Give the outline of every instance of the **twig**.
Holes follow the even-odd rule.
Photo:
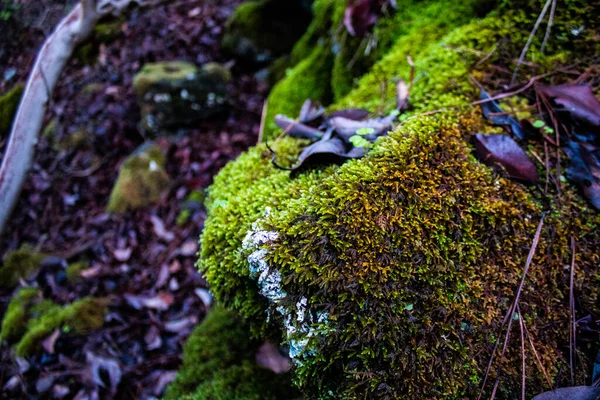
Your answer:
[[[548,146],[546,140],[544,143],[545,160],[545,164],[544,162],[546,173],[545,186],[544,193],[547,194],[548,190],[548,183],[550,175],[549,157]]]
[[[519,316],[519,320],[521,337],[522,364],[522,400],[526,400],[526,360],[525,345],[524,332],[523,317],[519,306],[517,303],[517,311]]]
[[[265,124],[265,120],[267,112],[268,104],[268,100],[265,100],[263,104],[259,129],[259,133],[258,137],[257,144],[261,143],[263,139]]]
[[[475,64],[475,67],[478,67],[484,63],[494,54],[497,49],[497,47],[495,44],[494,46],[490,52],[481,59]]]
[[[522,63],[530,46],[534,36],[546,13],[548,8],[553,0],[547,0],[547,1],[535,24],[525,45],[520,56],[516,67],[513,74],[511,81],[511,85],[516,81],[517,75],[519,68]]]
[[[552,2],[552,6],[550,12],[549,19],[546,32],[541,46],[541,53],[544,53],[545,47],[547,43],[548,37],[549,39],[551,29],[553,22],[556,6],[557,2],[558,1],[554,0]]]
[[[523,321],[523,327],[527,336],[529,342],[537,362],[545,377],[547,383],[550,390],[554,387],[553,386],[550,379],[548,374],[547,373],[535,348],[533,341],[529,332],[527,328],[526,323],[527,322]]]
[[[571,249],[572,255],[570,273],[570,289],[569,293],[570,299],[569,298],[570,320],[569,332],[570,344],[569,348],[570,352],[570,358],[569,356],[570,367],[571,385],[574,386],[575,385],[574,370],[575,361],[576,353],[575,355],[576,341],[576,322],[575,317],[574,294],[574,281],[575,259],[575,249],[576,245],[574,237],[571,237]]]

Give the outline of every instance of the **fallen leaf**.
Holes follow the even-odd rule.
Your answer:
[[[154,395],[159,397],[164,393],[165,389],[175,378],[177,374],[177,371],[161,371],[157,381],[153,389]]]
[[[567,178],[578,184],[581,188],[585,197],[589,200],[592,205],[600,210],[600,148],[596,148],[588,144],[570,141],[564,149],[569,158],[569,165],[567,171]]]
[[[59,384],[57,384],[53,386],[52,393],[54,398],[59,399],[63,398],[69,394],[70,390],[67,386]]]
[[[164,330],[174,333],[187,333],[189,330],[198,320],[194,317],[187,317],[176,320],[168,321],[164,323]]]
[[[494,125],[509,126],[512,132],[519,140],[524,140],[525,136],[520,123],[515,118],[508,114],[504,114],[504,112],[496,101],[488,101],[480,105],[485,118],[492,122]],[[482,89],[480,99],[485,100],[490,98],[489,94]],[[497,114],[503,114],[501,115],[495,115]]]
[[[304,148],[300,154],[296,165],[289,168],[278,165],[275,161],[276,154],[269,148],[272,153],[272,163],[276,168],[293,171],[298,171],[303,168],[313,165],[338,163],[353,158],[361,158],[364,154],[364,148],[354,148],[350,150],[363,149],[362,151],[357,151],[351,152],[347,151],[343,141],[339,138],[335,137],[328,140],[320,140]]]
[[[367,32],[377,21],[381,8],[381,2],[377,0],[350,0],[345,10],[344,19],[343,24],[352,36],[364,36]]]
[[[180,249],[180,254],[183,256],[195,256],[198,251],[198,244],[196,240],[189,240],[182,244],[182,245]]]
[[[290,358],[283,355],[275,345],[270,342],[265,341],[256,353],[255,358],[257,365],[263,368],[270,370],[276,374],[280,374],[288,372],[292,367]]]
[[[307,99],[303,104],[300,111],[299,118],[299,122],[306,124],[314,121],[319,119],[323,116],[325,111],[323,107],[319,102],[311,100],[312,99]]]
[[[313,140],[317,140],[323,137],[323,132],[317,129],[313,128],[298,121],[292,119],[284,115],[277,115],[275,118],[275,123],[278,127],[287,132],[287,135],[299,138],[303,138]]]
[[[175,236],[173,233],[166,230],[164,223],[158,216],[154,215],[153,214],[150,218],[153,224],[154,231],[157,236],[167,242],[169,242],[173,240]]]
[[[90,352],[86,352],[86,358],[91,374],[92,380],[97,386],[106,387],[106,383],[102,378],[101,371],[105,371],[108,376],[108,385],[110,388],[112,394],[114,395],[121,380],[122,372],[120,365],[115,359],[97,356]]]
[[[160,330],[156,326],[152,325],[144,336],[144,340],[146,344],[146,348],[149,350],[155,350],[162,347],[162,339],[160,334]]]
[[[60,331],[59,329],[55,329],[53,333],[46,338],[42,343],[43,348],[50,354],[54,354],[55,350],[54,348],[55,346],[56,341],[60,335]]]
[[[568,85],[548,86],[539,86],[538,90],[542,93],[553,99],[556,104],[563,107],[563,110],[569,112],[575,119],[596,127],[600,127],[600,101],[594,95],[589,85],[566,84]]]
[[[504,169],[509,175],[512,178],[535,184],[539,182],[539,177],[537,169],[534,163],[518,144],[510,137],[506,135],[496,134],[486,135],[479,133],[474,136],[477,154],[480,160],[487,165],[498,168]]]
[[[360,130],[369,129],[373,129],[372,134],[366,135],[366,139],[373,141],[378,137],[386,134],[391,128],[393,122],[397,119],[397,111],[385,117],[375,118],[359,121],[349,119],[342,117],[333,117],[328,120],[328,125],[335,130],[335,133],[346,141],[348,141],[352,136],[357,135]]]
[[[173,302],[172,296],[167,294],[151,297],[140,296],[129,294],[124,294],[123,296],[129,305],[134,308],[139,310],[143,308],[156,309],[154,310],[164,311],[168,309]]]
[[[582,386],[578,386],[576,387],[560,388],[553,391],[543,393],[534,397],[533,400],[597,400],[600,395],[600,387]]]
[[[209,291],[203,288],[195,288],[194,292],[200,299],[207,308],[211,306],[212,302],[212,296]]]
[[[115,258],[116,259],[121,262],[125,262],[129,260],[131,256],[132,252],[132,247],[127,247],[129,248],[121,249],[117,249],[113,251]]]
[[[365,109],[357,108],[351,108],[335,111],[328,115],[328,118],[341,117],[357,121],[361,121],[367,119],[369,116],[369,111]]]
[[[52,375],[46,375],[48,376],[43,376],[37,379],[36,384],[36,391],[39,393],[43,393],[49,390],[52,386],[57,377]]]

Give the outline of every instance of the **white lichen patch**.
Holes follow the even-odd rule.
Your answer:
[[[281,272],[269,266],[266,260],[268,252],[264,245],[276,241],[279,237],[278,233],[263,229],[259,220],[253,223],[250,231],[248,231],[242,243],[242,250],[250,253],[247,258],[249,265],[250,276],[257,280],[259,293],[267,299],[274,308],[283,318],[283,326],[286,332],[287,342],[290,348],[289,356],[298,363],[300,358],[314,355],[314,350],[305,350],[311,338],[328,330],[329,315],[324,312],[313,313],[309,307],[309,301],[305,296],[296,301],[295,306],[288,306],[289,302],[283,302],[289,295],[283,288]],[[265,217],[270,214],[270,208],[266,208]],[[270,319],[270,314],[267,309],[267,315]]]

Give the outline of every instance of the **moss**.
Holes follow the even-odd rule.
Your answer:
[[[7,253],[0,268],[0,287],[9,288],[16,286],[21,278],[26,278],[36,270],[46,255],[35,251],[33,247],[27,244],[23,244],[19,249]]]
[[[103,84],[99,83],[91,83],[86,85],[82,88],[81,93],[88,96],[91,95],[95,94],[99,92],[104,88]]]
[[[24,90],[24,86],[21,84],[13,85],[13,88],[0,97],[0,138],[8,134],[11,128],[13,120],[17,111],[21,96]]]
[[[39,289],[32,287],[20,288],[14,296],[13,296],[3,317],[0,332],[0,342],[5,341],[12,341],[21,336],[26,331],[27,325],[27,312],[31,302],[40,295]]]
[[[243,322],[233,314],[218,306],[211,311],[204,321],[193,332],[185,345],[183,364],[174,382],[169,386],[165,398],[170,399],[187,398],[197,400],[221,399],[226,400],[292,399],[297,397],[298,393],[292,386],[289,374],[277,375],[270,371],[258,367],[255,361],[255,356],[261,342],[250,337]]]
[[[50,120],[43,129],[42,136],[46,138],[50,141],[54,141],[58,133],[58,119],[55,117]]]
[[[98,44],[106,44],[110,43],[118,38],[122,33],[122,26],[125,21],[125,17],[121,17],[115,20],[97,24],[94,28],[93,35],[93,40]]]
[[[269,62],[291,50],[295,43],[302,35],[310,21],[310,12],[306,10],[298,0],[292,0],[283,2],[276,0],[255,0],[243,3],[237,7],[231,18],[227,21],[222,46],[225,51],[240,57],[259,63]]]
[[[513,183],[475,160],[469,143],[471,132],[493,132],[477,109],[468,105],[479,91],[469,82],[470,73],[484,82],[491,64],[478,63],[495,45],[497,49],[486,62],[499,64],[518,57],[539,12],[540,1],[534,1],[469,22],[457,19],[447,35],[426,27],[399,34],[390,51],[359,81],[357,87],[330,108],[361,107],[386,113],[395,106],[395,87],[381,84],[411,74],[405,57],[414,58],[418,79],[411,89],[411,107],[405,120],[386,138],[380,139],[365,158],[350,161],[339,167],[315,168],[295,175],[271,168],[268,151],[260,144],[225,167],[215,179],[206,203],[208,214],[201,240],[200,266],[217,299],[249,319],[251,332],[283,337],[296,361],[296,382],[310,398],[400,398],[472,398],[477,396],[504,314],[512,302],[542,210],[548,211],[538,248],[524,286],[520,308],[547,374],[555,377],[561,365],[567,365],[569,271],[563,268],[570,258],[570,237],[577,239],[576,286],[581,308],[598,313],[597,271],[600,218],[568,183],[560,195]],[[591,30],[573,41],[553,40],[546,56],[538,53],[543,34],[534,40],[531,53],[539,67],[536,73],[555,70],[580,54],[594,54],[598,46]],[[502,376],[497,398],[517,398],[521,389],[521,349],[513,340],[500,367]],[[567,8],[584,8],[587,15],[568,10],[555,17],[558,38],[569,23],[595,27],[600,6],[573,0]],[[289,96],[276,87],[269,100],[269,112],[296,115],[298,107],[289,76],[277,85],[288,84]],[[526,350],[528,396],[547,390],[533,354]],[[273,141],[280,163],[291,163],[303,143],[289,138]],[[583,356],[575,380],[583,385],[590,361]],[[446,111],[427,116],[417,115],[447,107]],[[472,15],[488,12],[473,6]],[[271,138],[281,132],[273,129]]]
[[[296,116],[305,100],[308,98],[328,104],[332,101],[332,94],[330,84],[333,56],[329,48],[318,45],[313,50],[310,56],[301,62],[288,72],[287,76],[278,82],[272,90],[268,100],[268,105],[266,119],[266,123],[264,135],[267,140],[271,138],[276,128],[273,121],[276,114],[285,114],[291,116]]]
[[[152,86],[162,82],[180,81],[184,81],[194,76],[198,73],[198,68],[192,63],[181,61],[170,61],[168,62],[163,62],[146,64],[135,76],[133,81],[133,85],[138,96],[143,97]]]
[[[26,332],[15,346],[15,354],[20,357],[25,357],[30,355],[37,350],[42,340],[49,335],[56,329],[62,329],[64,333],[86,334],[95,329],[97,329],[103,325],[106,312],[107,300],[105,299],[87,297],[62,307],[50,302],[41,303],[44,307],[38,307],[37,310],[40,315],[28,321]]]
[[[93,139],[93,135],[86,128],[82,128],[68,134],[59,141],[56,145],[57,150],[63,150],[65,151],[88,148],[92,143]]]
[[[80,261],[69,264],[66,270],[67,280],[72,284],[76,283],[81,281],[81,272],[89,268],[89,263],[86,261]]]
[[[107,211],[116,213],[123,212],[129,209],[135,209],[143,207],[157,201],[160,197],[161,193],[169,186],[170,179],[164,168],[165,164],[165,157],[161,149],[155,145],[150,145],[145,147],[135,154],[126,159],[120,169],[118,178],[112,191],[107,208]]]

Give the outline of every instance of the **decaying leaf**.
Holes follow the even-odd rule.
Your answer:
[[[263,368],[270,370],[277,374],[287,373],[292,367],[290,358],[283,355],[275,345],[270,342],[265,341],[261,347],[258,350],[255,356],[257,365]]]
[[[506,135],[496,134],[486,135],[478,133],[474,137],[477,154],[481,161],[490,166],[503,169],[508,173],[511,178],[535,184],[539,182],[539,175],[536,167],[534,163],[519,145],[510,137]]]
[[[369,111],[365,109],[359,108],[348,108],[350,109],[345,109],[332,112],[328,116],[328,118],[341,117],[352,120],[359,121],[366,120],[369,116]]]
[[[356,158],[361,158],[364,154],[364,148],[353,148],[349,151],[344,143],[340,138],[335,137],[330,139],[317,141],[303,149],[298,159],[298,163],[294,166],[289,168],[278,165],[275,160],[276,156],[275,152],[269,147],[272,154],[272,163],[276,168],[292,171],[298,171],[308,166],[318,164],[332,164],[342,162],[347,159]]]
[[[556,111],[566,111],[575,119],[595,127],[600,127],[600,101],[594,95],[589,85],[585,85],[567,84],[568,85],[548,86],[541,86],[537,88],[540,92],[553,99],[554,102],[563,108]]]
[[[300,111],[299,117],[299,121],[304,124],[310,123],[319,119],[323,116],[325,111],[322,105],[318,102],[314,101],[308,98],[303,104]]]
[[[515,118],[508,114],[504,114],[504,112],[496,101],[488,101],[481,104],[482,111],[486,119],[487,119],[496,125],[509,126],[512,133],[520,140],[524,140],[525,136],[522,128],[519,122]],[[485,100],[490,98],[489,94],[485,91],[481,89],[481,100]]]
[[[533,400],[597,400],[600,396],[600,387],[584,386],[578,386],[576,387],[560,388],[553,391],[543,393],[534,397]]]
[[[377,21],[381,8],[381,0],[350,0],[345,10],[344,20],[344,24],[349,33],[353,36],[364,36],[367,32]]]
[[[567,177],[579,185],[582,189],[584,195],[595,208],[600,209],[600,149],[588,144],[570,141],[564,149],[568,156],[570,161],[567,171]]]
[[[98,356],[90,352],[86,352],[86,358],[91,375],[93,383],[101,387],[107,387],[107,384],[113,394],[116,393],[117,388],[121,380],[122,374],[121,368],[117,360],[110,358],[106,358]],[[102,375],[102,371],[105,371],[108,376],[109,382],[104,382]]]
[[[275,122],[278,127],[285,131],[289,135],[294,137],[307,139],[312,140],[317,140],[321,138],[324,134],[319,130],[309,126],[303,123],[290,118],[284,115],[277,115],[275,118]]]
[[[375,140],[378,137],[386,134],[391,128],[393,123],[397,117],[397,112],[384,117],[370,119],[361,121],[357,121],[341,117],[334,117],[329,119],[328,122],[329,126],[334,129],[337,135],[338,135],[346,141],[349,141],[350,137],[357,135],[359,131],[366,129],[372,129],[371,133],[367,135],[363,135],[367,139],[371,141]]]

